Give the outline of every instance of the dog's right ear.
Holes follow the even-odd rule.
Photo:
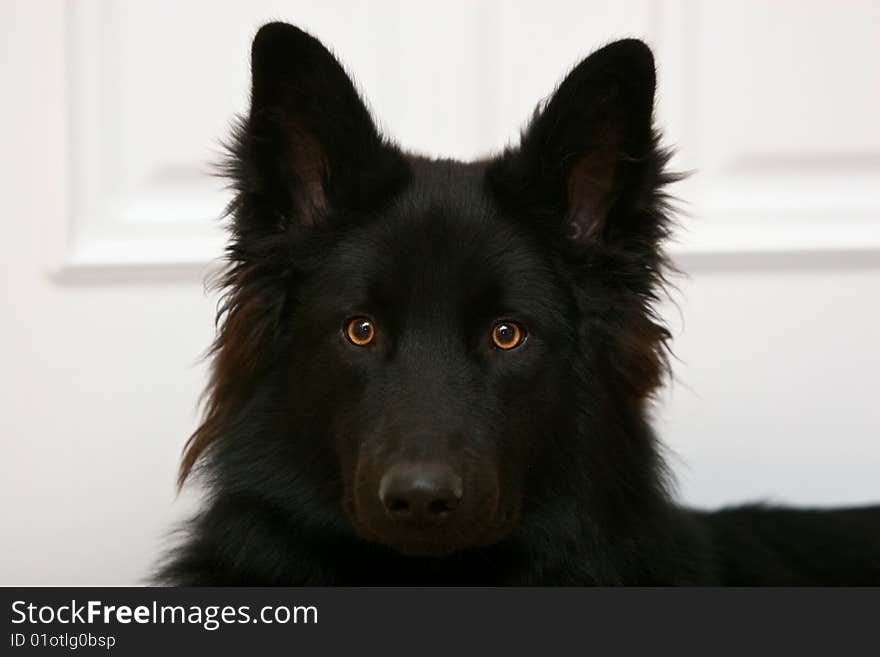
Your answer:
[[[381,137],[368,111],[350,79],[334,56],[315,38],[294,26],[283,23],[270,23],[259,29],[252,46],[252,87],[250,113],[236,133],[230,170],[238,196],[235,217],[240,229],[243,223],[266,225],[276,228],[294,223],[307,227],[321,225],[333,214],[370,209],[402,185],[409,176],[409,168],[399,150]]]

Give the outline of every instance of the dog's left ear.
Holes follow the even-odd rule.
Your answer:
[[[655,85],[654,59],[650,50],[642,41],[631,39],[615,42],[590,55],[569,74],[524,131],[519,148],[508,151],[491,165],[486,175],[491,190],[512,209],[525,208],[532,214],[564,221],[561,227],[576,243],[585,244],[630,230],[626,223],[634,221],[632,205],[648,205],[659,181],[662,156],[657,154],[652,119]]]

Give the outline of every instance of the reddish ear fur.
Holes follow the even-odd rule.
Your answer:
[[[572,239],[580,243],[585,243],[596,239],[601,232],[613,201],[614,184],[617,170],[617,140],[609,138],[603,143],[581,156],[571,168],[568,174],[567,185],[567,210]]]
[[[265,281],[277,279],[264,263],[238,263],[221,279],[220,284],[228,290],[218,312],[219,331],[209,354],[213,356],[211,376],[205,393],[206,401],[203,421],[188,440],[184,448],[177,484],[182,486],[201,456],[228,428],[230,421],[238,413],[257,379],[271,356],[282,303]]]
[[[634,317],[628,331],[622,331],[619,339],[621,351],[623,355],[623,375],[631,397],[641,403],[648,399],[661,384],[668,369],[667,344],[670,335],[667,329],[642,313]]]
[[[318,140],[303,127],[299,121],[292,119],[285,122],[284,128],[286,135],[288,166],[291,167],[294,178],[299,184],[292,189],[293,199],[299,221],[307,228],[318,224],[321,216],[327,209],[327,197],[325,186],[328,182],[330,173],[326,155]]]

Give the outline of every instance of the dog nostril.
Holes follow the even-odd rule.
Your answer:
[[[395,520],[437,522],[446,520],[458,506],[463,494],[462,480],[451,467],[443,463],[427,462],[403,462],[392,465],[381,479],[379,489],[379,498],[388,515]]]

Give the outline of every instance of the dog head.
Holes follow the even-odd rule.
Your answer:
[[[205,421],[190,441],[184,458],[182,480],[201,456],[212,465],[218,487],[259,497],[291,518],[345,530],[408,555],[439,556],[504,540],[535,507],[547,508],[589,489],[597,497],[607,493],[589,482],[613,478],[615,491],[634,487],[627,465],[653,458],[650,447],[597,428],[641,422],[644,400],[662,379],[664,330],[650,311],[664,262],[658,245],[667,232],[661,192],[664,159],[652,126],[654,63],[648,46],[633,40],[614,42],[580,62],[536,113],[518,145],[491,159],[470,164],[408,155],[381,136],[353,84],[335,58],[314,37],[283,23],[262,27],[253,44],[251,109],[235,132],[228,172],[236,193],[222,316]]]

